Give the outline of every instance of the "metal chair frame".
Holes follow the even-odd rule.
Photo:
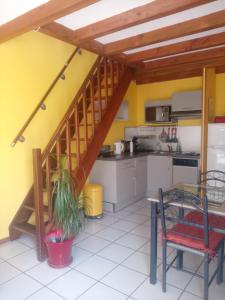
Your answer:
[[[166,292],[166,273],[171,267],[175,267],[174,264],[176,261],[176,269],[183,271],[204,279],[204,300],[208,300],[208,289],[216,275],[217,277],[217,284],[220,284],[223,280],[223,271],[224,249],[224,244],[223,240],[219,244],[216,250],[218,256],[217,267],[210,279],[209,276],[209,265],[212,259],[209,254],[209,253],[169,241],[166,237],[167,231],[167,223],[172,221],[173,225],[182,224],[203,229],[203,236],[202,240],[205,247],[208,247],[209,241],[208,211],[208,201],[206,196],[202,199],[191,193],[182,190],[174,189],[170,191],[164,192],[159,188],[159,198],[160,216],[162,228],[162,255],[163,259],[162,266],[163,270],[162,287],[163,292]],[[203,257],[204,271],[203,276],[192,272],[183,268],[183,253],[184,251],[192,253]],[[197,211],[203,215],[203,224],[199,224],[185,220],[184,215],[192,210]],[[167,247],[169,246],[177,250],[177,255],[170,264],[167,264]],[[196,238],[196,237],[190,235],[189,237]]]

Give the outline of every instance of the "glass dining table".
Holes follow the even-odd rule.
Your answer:
[[[181,190],[190,192],[196,195],[201,198],[203,198],[203,196],[207,196],[208,200],[208,213],[216,215],[225,217],[225,187],[202,185],[196,185],[190,184],[180,183],[170,187],[169,191],[175,188]],[[150,234],[151,232],[150,241],[150,284],[156,284],[157,280],[157,250],[158,228],[158,210],[159,198],[157,194],[152,194],[146,199],[150,201],[151,211],[151,221]],[[225,234],[225,228],[221,228],[219,225],[215,224],[212,230]]]

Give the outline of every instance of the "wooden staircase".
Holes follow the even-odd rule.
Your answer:
[[[125,94],[133,76],[133,70],[120,63],[105,57],[98,57],[77,94],[68,109],[66,113],[44,151],[41,153],[41,149],[33,149],[34,183],[20,207],[10,225],[9,230],[11,240],[17,239],[22,233],[30,234],[36,237],[37,245],[37,257],[41,261],[46,258],[46,250],[44,240],[46,229],[51,222],[53,209],[52,196],[53,179],[56,168],[62,155],[66,155],[67,159],[67,166],[74,181],[77,193],[80,193],[85,183],[89,173],[102,145]],[[32,214],[35,214],[35,225],[31,224],[30,221]]]

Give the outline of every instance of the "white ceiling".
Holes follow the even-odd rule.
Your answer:
[[[130,50],[124,52],[124,54],[131,54],[136,53],[142,51],[148,50],[164,46],[166,46],[174,44],[181,42],[190,40],[203,37],[208,36],[219,33],[225,32],[225,26],[223,27],[218,28],[210,30],[209,30],[194,34],[178,38],[165,41],[157,43],[152,44],[147,46],[137,48]]]
[[[133,26],[126,29],[115,32],[96,39],[99,43],[105,44],[116,41],[131,37],[136,35],[152,31],[161,28],[193,19],[213,13],[225,9],[225,0],[218,0],[208,4],[203,5],[177,13],[151,21],[143,23],[139,25]]]
[[[0,25],[1,25],[8,22],[13,19],[25,13],[34,8],[47,2],[49,1],[47,0],[0,0]]]
[[[129,10],[143,5],[155,1],[153,0],[102,0],[98,2],[82,9],[66,16],[55,21],[61,24],[66,27],[73,30],[78,29],[83,27],[113,16]]]

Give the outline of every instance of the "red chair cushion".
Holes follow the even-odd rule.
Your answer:
[[[209,226],[220,228],[225,230],[225,217],[214,215],[216,214],[208,214],[208,218]],[[192,211],[185,216],[185,220],[194,222],[195,223],[199,224],[203,224],[203,214],[199,212],[195,211]]]
[[[204,252],[208,252],[210,256],[214,256],[216,253],[216,249],[221,241],[225,239],[225,235],[211,231],[209,231],[209,246],[205,247],[203,239],[204,235],[203,229],[188,225],[181,224],[177,224],[171,229],[167,230],[166,236],[166,240],[188,247]],[[198,224],[203,224],[203,217],[201,213],[195,212],[191,212],[185,216],[185,220],[191,222]],[[216,220],[213,215],[209,215],[209,224],[218,224],[220,221],[220,225],[225,225],[225,217],[220,220]]]

